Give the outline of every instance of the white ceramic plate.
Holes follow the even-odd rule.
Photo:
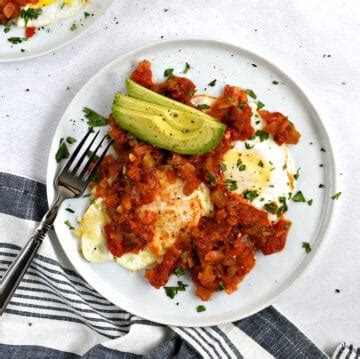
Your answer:
[[[49,201],[54,197],[53,180],[58,168],[54,158],[61,137],[72,136],[79,138],[86,132],[88,126],[81,120],[83,107],[88,106],[103,114],[109,114],[114,95],[118,90],[124,90],[124,82],[137,62],[143,59],[151,60],[156,78],[162,81],[164,68],[174,67],[177,74],[184,69],[185,62],[190,63],[191,69],[187,75],[202,90],[213,78],[218,80],[214,88],[207,88],[210,94],[218,95],[224,85],[229,83],[253,89],[270,110],[278,110],[288,115],[302,134],[302,142],[290,148],[297,165],[302,168],[298,186],[307,198],[313,198],[313,205],[292,202],[287,216],[293,223],[285,249],[280,253],[268,256],[258,253],[256,267],[240,285],[238,291],[229,296],[224,293],[216,293],[210,301],[203,303],[195,296],[190,277],[184,280],[191,285],[172,300],[166,296],[164,290],[151,287],[144,278],[143,272],[130,273],[114,262],[90,264],[79,255],[79,243],[64,223],[66,219],[75,225],[76,217],[82,214],[88,205],[87,198],[69,201],[76,214],[61,210],[55,224],[55,229],[62,247],[75,268],[89,284],[110,301],[122,308],[141,317],[160,323],[181,326],[206,326],[237,320],[256,312],[271,304],[278,295],[289,287],[305,269],[316,252],[329,224],[332,210],[332,201],[330,197],[334,192],[334,162],[330,142],[319,116],[310,101],[294,81],[270,62],[255,54],[230,44],[209,40],[177,40],[151,45],[131,52],[119,58],[104,68],[87,83],[71,102],[60,122],[53,140],[49,157],[47,177],[47,190]],[[311,243],[312,251],[307,255],[302,247],[303,241]],[[207,311],[200,313],[195,312],[198,304],[205,304]],[[173,276],[168,285],[175,284],[178,278]],[[320,183],[325,185],[324,190],[318,187]],[[279,81],[277,86],[271,81]]]
[[[37,31],[36,35],[25,42],[19,44],[13,45],[7,39],[11,37],[24,37],[24,29],[20,28],[12,27],[10,32],[4,33],[3,28],[0,24],[0,62],[10,62],[24,60],[34,58],[54,51],[70,43],[82,34],[105,12],[108,7],[112,4],[113,0],[91,0],[88,4],[81,9],[75,16],[63,20],[59,22],[48,26],[44,30]],[[73,23],[77,24],[77,29],[73,31],[70,30]],[[92,14],[85,19],[84,12]],[[21,52],[21,49],[26,50]]]

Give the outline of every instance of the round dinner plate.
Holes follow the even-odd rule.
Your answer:
[[[79,274],[103,296],[123,309],[141,317],[155,322],[180,326],[208,326],[238,320],[254,313],[269,305],[300,276],[316,253],[328,227],[333,205],[331,198],[335,190],[334,160],[330,142],[323,124],[311,101],[294,81],[277,67],[260,56],[234,45],[212,40],[187,39],[157,43],[128,53],[115,60],[100,71],[80,90],[66,110],[57,128],[49,154],[47,177],[47,191],[49,204],[54,197],[53,180],[59,168],[55,160],[60,138],[71,136],[81,138],[88,128],[82,117],[82,108],[87,106],[104,115],[110,113],[115,92],[124,91],[124,82],[138,62],[144,59],[151,61],[155,78],[159,81],[163,80],[163,71],[168,68],[174,68],[174,73],[181,73],[187,61],[192,69],[186,74],[197,86],[199,93],[207,86],[207,93],[215,96],[220,94],[225,84],[231,84],[253,89],[268,110],[281,112],[289,116],[302,135],[300,143],[295,146],[289,146],[297,167],[301,167],[297,189],[302,191],[307,199],[313,199],[313,204],[291,202],[287,216],[293,223],[283,252],[267,256],[258,253],[256,267],[240,284],[238,290],[230,296],[222,292],[216,293],[209,302],[203,303],[196,297],[190,276],[181,280],[190,285],[185,292],[180,292],[173,300],[166,296],[163,288],[155,289],[145,280],[143,271],[134,273],[127,271],[115,262],[89,263],[79,253],[79,240],[74,237],[64,221],[69,220],[74,226],[77,217],[82,215],[89,204],[88,198],[70,200],[62,206],[55,223],[55,230],[62,248]],[[310,242],[312,249],[310,253],[305,252],[301,242]],[[200,304],[206,305],[206,311],[198,313],[195,308]],[[176,285],[178,278],[172,275],[167,285]],[[64,211],[69,202],[75,214]],[[206,85],[214,79],[218,79],[214,88]],[[319,188],[319,184],[324,184],[326,188]]]
[[[24,37],[24,28],[11,27],[11,29],[8,33],[4,33],[3,26],[0,26],[0,62],[10,62],[24,60],[34,58],[54,51],[70,43],[84,33],[106,10],[112,4],[113,0],[92,0],[79,10],[77,14],[72,17],[68,18],[47,26],[43,30],[38,30],[35,36],[26,41],[19,44],[11,44],[7,39],[11,37]],[[85,12],[91,15],[85,17]],[[77,25],[74,30],[73,24]]]

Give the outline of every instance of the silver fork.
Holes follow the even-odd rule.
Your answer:
[[[55,199],[49,209],[46,213],[35,231],[2,278],[0,284],[0,315],[2,315],[14,292],[32,261],[42,242],[46,234],[53,224],[61,204],[65,199],[76,198],[82,195],[113,141],[111,139],[107,144],[101,155],[97,159],[96,154],[108,136],[105,135],[90,156],[89,152],[96,139],[99,134],[99,131],[94,135],[86,149],[77,161],[75,161],[90,135],[94,129],[90,129],[81,141],[67,162],[57,175],[54,182],[56,193]],[[95,162],[91,170],[89,170],[89,164]],[[90,157],[84,165],[86,157]],[[79,171],[83,164],[83,170]]]

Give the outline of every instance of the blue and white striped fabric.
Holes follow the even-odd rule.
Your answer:
[[[322,352],[291,323],[271,306],[248,318],[233,323],[205,328],[191,328],[167,327],[142,319],[124,311],[109,302],[92,289],[72,268],[62,252],[53,233],[50,233],[15,293],[6,311],[0,320],[0,358],[77,358],[81,355],[85,358],[133,358],[141,356],[152,358],[272,358],[326,358],[327,356]],[[3,274],[41,218],[47,207],[45,185],[26,178],[0,172],[0,270]]]

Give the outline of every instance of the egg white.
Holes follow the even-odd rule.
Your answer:
[[[23,18],[19,17],[16,24],[20,27],[30,26],[33,27],[39,27],[49,25],[60,21],[66,18],[72,17],[78,13],[82,7],[86,4],[86,0],[41,0],[36,4],[27,5],[21,9],[26,10],[30,8],[38,9],[42,9],[42,12],[37,19],[30,19],[26,25]]]

